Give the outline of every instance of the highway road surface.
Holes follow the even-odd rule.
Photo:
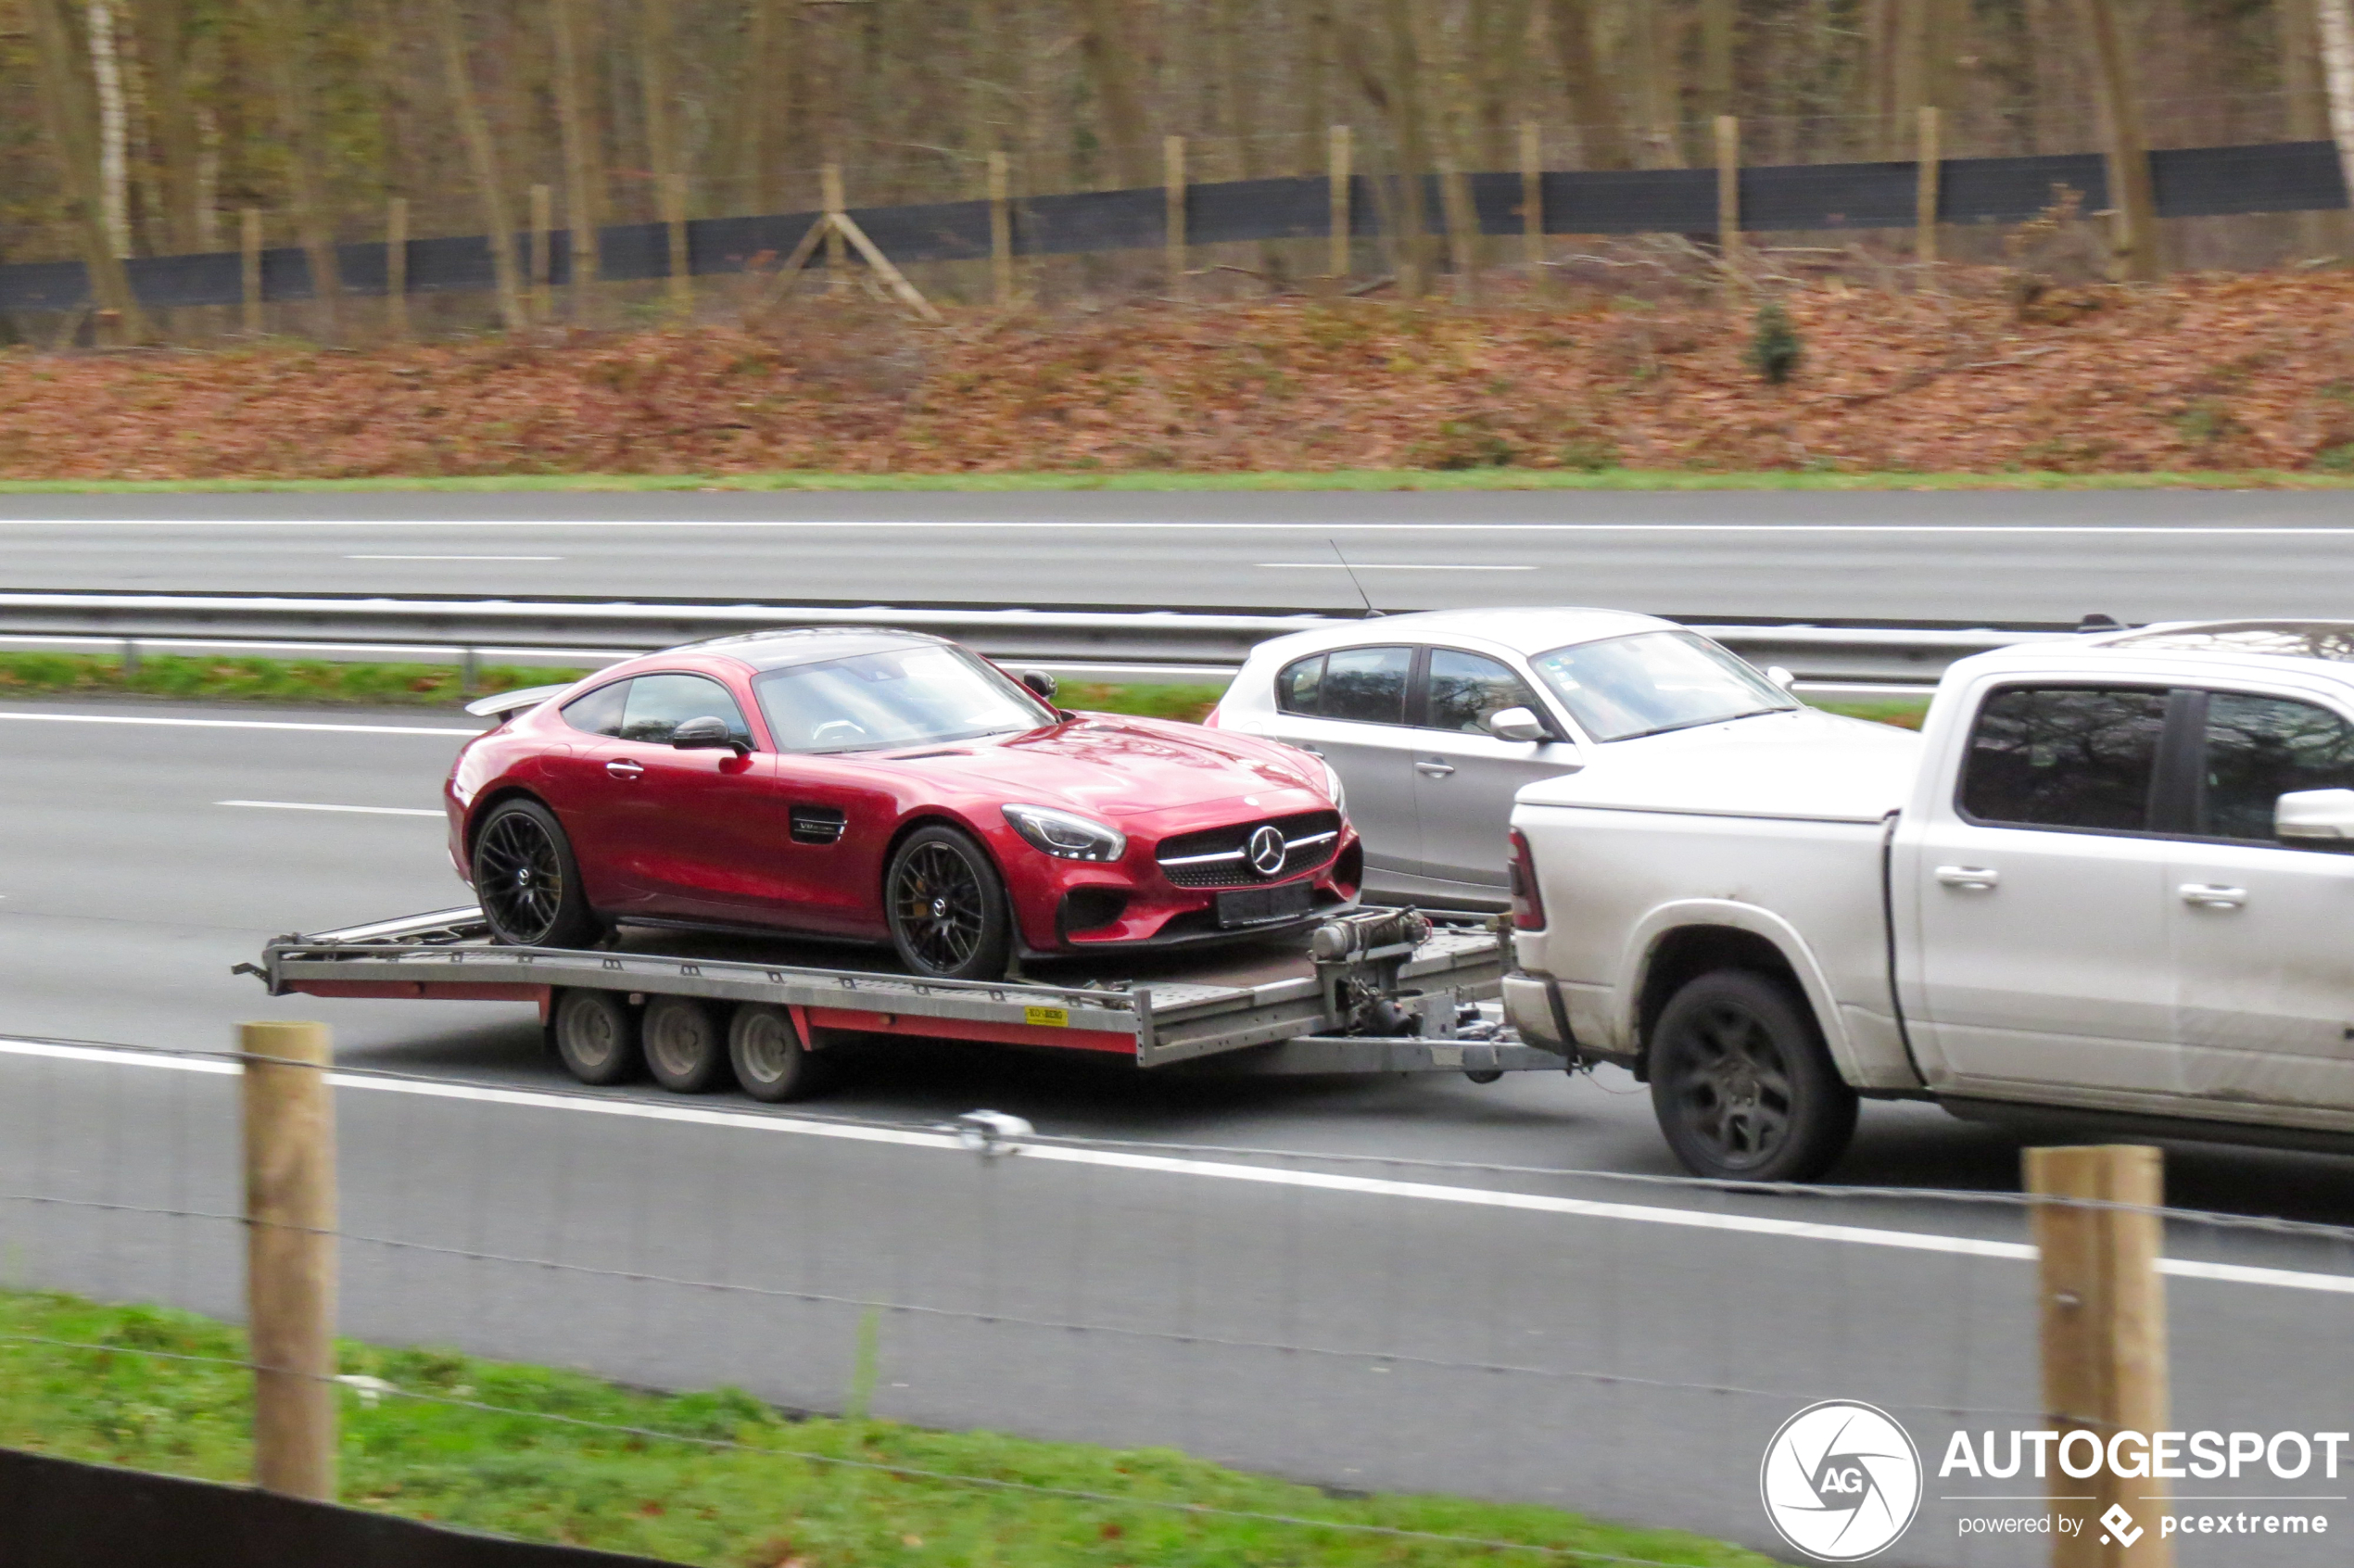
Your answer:
[[[463,895],[444,860],[435,786],[470,721],[445,714],[16,702],[0,702],[0,1217],[8,1278],[234,1313],[242,1241],[235,1210],[234,1095],[227,1067],[45,1039],[217,1051],[241,1018],[319,1015],[335,1027],[345,1066],[432,1078],[352,1078],[342,1090],[347,1333],[573,1364],[657,1386],[735,1384],[788,1405],[842,1407],[863,1313],[880,1312],[879,1413],[917,1422],[1179,1448],[1335,1486],[1441,1488],[1553,1502],[1772,1545],[1753,1491],[1766,1437],[1811,1398],[1864,1397],[1896,1412],[1933,1460],[1951,1430],[2035,1426],[2032,1273],[2016,1207],[1913,1196],[1778,1198],[1539,1171],[1669,1172],[1643,1099],[1624,1078],[1175,1082],[1053,1057],[941,1044],[872,1058],[835,1099],[777,1110],[725,1094],[688,1102],[643,1087],[584,1094],[543,1057],[531,1011],[516,1005],[268,999],[228,969],[272,934],[444,905]],[[2346,1240],[2178,1224],[2170,1239],[2176,1425],[2340,1431],[2354,1364]],[[1872,1105],[1839,1182],[2012,1192],[2017,1143],[1918,1106]],[[2354,1161],[2186,1146],[2169,1153],[2174,1203],[2342,1223],[2354,1219]],[[1897,1561],[1957,1565],[2042,1561],[2031,1545],[1955,1533],[1979,1487],[1932,1481],[1930,1500]],[[1122,1141],[986,1161],[923,1128],[980,1105],[1021,1114],[1048,1134]],[[2182,1553],[2193,1565],[2322,1562],[2262,1541]]]
[[[1362,593],[1386,610],[1528,603],[1607,605],[1693,619],[1838,620],[1907,625],[2071,625],[2090,612],[2130,622],[2202,616],[2344,615],[2354,612],[2354,494],[2343,492],[2015,492],[1878,493],[1235,493],[342,495],[18,496],[0,499],[0,588],[19,589],[439,594],[548,597],[1348,610]]]

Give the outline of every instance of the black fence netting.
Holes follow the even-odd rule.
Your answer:
[[[2316,141],[2162,150],[2150,154],[2159,217],[2178,218],[2344,209],[2349,200],[2333,143]],[[1901,162],[1748,167],[1740,172],[1741,226],[1753,232],[1907,227],[1916,221],[1917,166]],[[1718,225],[1715,171],[1707,169],[1543,172],[1543,227],[1548,234],[1714,233]],[[2023,222],[2052,206],[2057,185],[2081,193],[2085,212],[2108,204],[2105,160],[2097,153],[1950,159],[1940,166],[1939,217],[1951,223]],[[1159,247],[1168,240],[1165,190],[1158,187],[1030,196],[1010,204],[1014,254],[1043,257]],[[1194,244],[1328,237],[1332,185],[1322,176],[1200,183],[1186,189],[1184,238]],[[850,213],[883,252],[900,263],[987,259],[993,247],[990,204],[968,200],[861,209]],[[820,217],[819,212],[696,219],[687,225],[690,272],[719,275],[756,269],[790,252]],[[234,305],[246,297],[243,257],[224,252],[132,259],[126,265],[137,297],[148,307]],[[484,235],[411,239],[407,249],[409,293],[485,290],[496,285],[491,247]],[[0,266],[0,311],[75,310],[89,303],[82,263],[56,261]],[[670,237],[662,223],[606,226],[598,233],[600,276],[615,282],[667,276]],[[1348,203],[1351,232],[1369,238],[1394,230],[1405,202],[1394,180],[1354,175]],[[1482,233],[1521,233],[1522,175],[1486,171],[1468,178]],[[312,297],[309,259],[298,247],[260,253],[259,297],[274,302]],[[390,277],[384,243],[338,245],[335,263],[346,292],[382,296]],[[566,285],[575,272],[567,233],[549,235],[551,282]],[[1429,229],[1443,233],[1446,221],[1436,177],[1425,177],[1423,208]],[[516,255],[527,256],[528,236],[517,235]]]

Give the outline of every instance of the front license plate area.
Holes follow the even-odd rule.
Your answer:
[[[1304,916],[1313,911],[1312,884],[1306,879],[1278,885],[1222,891],[1216,895],[1215,911],[1221,929],[1241,929]]]

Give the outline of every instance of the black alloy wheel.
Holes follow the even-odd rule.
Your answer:
[[[984,848],[963,832],[943,826],[922,828],[907,839],[893,856],[885,879],[886,911],[894,948],[911,972],[930,978],[969,980],[1003,977],[1011,942],[1011,921],[1001,880]]]
[[[538,802],[520,798],[496,806],[477,835],[472,855],[472,883],[496,941],[508,946],[579,947],[592,945],[603,934],[600,923],[588,905],[577,866],[566,836],[551,811]]]
[[[1652,1031],[1651,1084],[1656,1118],[1674,1152],[1689,1170],[1703,1177],[1766,1182],[1807,1182],[1824,1173],[1844,1151],[1855,1125],[1858,1097],[1839,1077],[1809,1012],[1783,983],[1750,970],[1720,970],[1688,982],[1667,1004]]]

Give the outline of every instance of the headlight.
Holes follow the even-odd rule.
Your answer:
[[[1005,817],[1025,841],[1044,853],[1060,858],[1096,862],[1117,861],[1125,854],[1125,834],[1101,822],[1053,808],[1023,804],[1009,804],[1000,807]]]
[[[1347,805],[1345,787],[1339,775],[1326,761],[1323,764],[1327,791],[1335,806],[1345,816],[1347,813]]]

